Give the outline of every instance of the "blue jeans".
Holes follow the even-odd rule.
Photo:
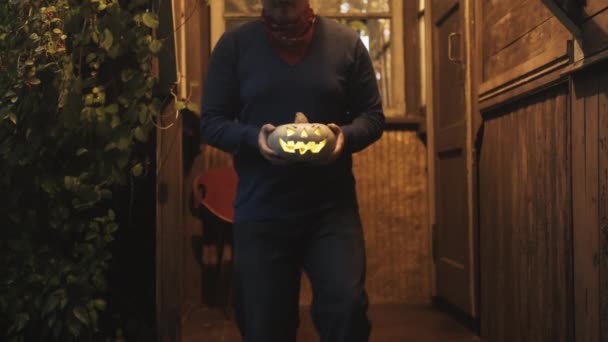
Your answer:
[[[332,209],[312,218],[284,221],[244,222],[234,224],[234,251],[236,314],[239,328],[245,342],[295,342],[299,323],[299,298],[301,271],[305,271],[310,279],[313,291],[312,318],[322,342],[367,342],[372,328],[367,316],[368,300],[364,286],[366,263],[365,249],[361,223],[356,207],[341,207]]]

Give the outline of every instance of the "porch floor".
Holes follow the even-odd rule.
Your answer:
[[[370,307],[369,314],[373,327],[370,342],[460,342],[481,341],[476,335],[448,315],[429,308],[414,308],[402,305],[378,305]],[[185,322],[184,327],[184,342],[242,342],[233,320],[227,320],[221,310],[203,308],[191,314]],[[311,320],[308,307],[302,307],[301,312],[301,325],[299,332],[298,342],[319,342]]]

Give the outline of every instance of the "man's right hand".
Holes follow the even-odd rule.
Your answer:
[[[271,124],[266,124],[261,127],[258,137],[258,142],[259,150],[262,156],[269,161],[272,165],[285,165],[289,162],[281,158],[269,147],[267,142],[268,140],[268,136],[273,132],[276,127]]]

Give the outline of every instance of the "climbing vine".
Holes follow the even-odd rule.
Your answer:
[[[152,121],[161,111],[161,102],[153,93],[157,82],[152,69],[154,57],[164,45],[152,35],[159,22],[146,0],[0,0],[0,191],[2,198],[0,240],[0,341],[79,341],[122,340],[120,333],[104,330],[102,317],[106,309],[107,272],[111,255],[109,247],[119,226],[112,205],[113,188],[147,172],[147,164],[133,156],[135,145],[148,141],[152,132]]]

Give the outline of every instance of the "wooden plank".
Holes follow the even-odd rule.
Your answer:
[[[453,10],[455,6],[459,6],[459,0],[432,0],[432,16],[434,24],[437,25],[442,21],[443,21],[448,13]]]
[[[490,165],[496,165],[494,158],[496,156],[495,151],[491,150],[493,146],[486,143],[481,151],[480,158],[480,199],[479,203],[480,209],[480,246],[480,285],[483,290],[481,293],[481,335],[484,339],[489,340],[493,339],[493,334],[497,329],[494,322],[501,321],[501,311],[487,310],[487,307],[496,307],[497,297],[493,296],[494,289],[500,281],[500,279],[493,279],[488,272],[483,271],[492,269],[500,275],[499,260],[492,258],[494,245],[491,242],[496,240],[494,234],[501,231],[498,229],[484,229],[494,223],[492,218],[496,216],[496,210],[497,206],[491,201],[497,197],[498,193],[497,189],[499,182],[493,182],[488,169],[484,174],[483,169]],[[483,125],[485,134],[495,134],[493,130],[494,123],[487,123]],[[489,195],[494,193],[494,197]],[[496,218],[499,223],[500,218]]]
[[[599,75],[600,80],[599,103],[599,117],[598,121],[599,133],[599,160],[598,164],[599,168],[599,218],[600,238],[599,253],[600,251],[600,282],[599,286],[600,290],[600,329],[601,341],[605,342],[608,341],[608,128],[608,72]]]
[[[482,12],[483,14],[480,18],[485,31],[492,23],[495,23],[511,11],[511,9],[519,6],[528,0],[520,0],[506,1],[482,1]]]
[[[163,342],[177,342],[181,341],[182,276],[183,257],[182,253],[183,233],[183,194],[182,123],[181,117],[172,128],[165,130],[157,129],[157,219],[156,250],[156,294],[157,316],[159,340]],[[166,107],[168,111],[172,111],[173,103]],[[170,115],[163,115],[163,117],[173,117]]]
[[[406,52],[403,57],[405,60],[405,95],[406,113],[419,113],[421,105],[421,72],[420,49],[423,43],[420,41],[418,9],[419,5],[418,1],[405,1],[403,4],[404,41],[403,45]],[[422,118],[420,115],[416,115],[415,118]]]
[[[481,112],[489,112],[496,108],[532,95],[546,89],[567,81],[567,79],[561,76],[561,66],[557,65],[553,70],[549,69],[547,73],[536,78],[522,79],[522,82],[518,82],[495,93],[489,94],[478,99]]]
[[[553,51],[548,51],[531,58],[524,64],[520,64],[482,83],[479,88],[480,100],[482,101],[513,89],[524,86],[527,82],[532,82],[553,72],[557,69],[565,69],[569,63],[569,59],[567,55],[556,57]]]
[[[586,56],[608,47],[608,7],[601,12],[583,24],[582,28],[583,34],[583,49]]]
[[[485,28],[484,45],[485,46],[484,55],[487,58],[494,55],[523,36],[527,33],[532,31],[553,16],[540,1],[524,1],[513,7],[508,11],[499,19],[493,22],[488,22]]]
[[[551,18],[536,28],[486,60],[484,60],[484,82],[487,82],[504,73],[508,72],[508,77],[503,76],[504,80],[514,79],[562,57],[567,54],[567,40],[571,38],[570,34],[561,24],[556,18]],[[515,72],[509,70],[520,66],[520,69]],[[533,58],[538,56],[543,56],[541,60]]]
[[[583,8],[583,20],[586,21],[600,12],[608,8],[608,1],[604,0],[587,0],[585,1],[585,5]]]
[[[598,244],[597,224],[598,216],[597,192],[598,180],[597,166],[598,161],[597,146],[598,130],[597,126],[598,114],[597,81],[592,78],[577,78],[574,83],[573,104],[572,111],[573,119],[572,123],[573,197],[573,221],[574,227],[573,244],[574,248],[575,306],[575,329],[577,342],[594,342],[598,341],[599,326],[598,322],[599,306],[598,290],[599,280],[597,262]]]
[[[203,281],[201,263],[204,259],[202,253],[209,252],[200,246],[201,254],[197,254],[202,237],[202,225],[200,219],[191,209],[193,190],[192,186],[194,178],[201,172],[205,170],[205,154],[201,153],[199,117],[197,116],[184,121],[184,189],[183,193],[184,199],[184,260],[183,265],[184,271],[184,295],[183,316],[187,317],[192,312],[199,309],[203,300]],[[198,2],[198,16],[193,16],[186,26],[188,36],[196,36],[203,37],[195,46],[188,50],[187,59],[189,80],[198,81],[200,87],[192,89],[192,100],[199,104],[204,93],[203,87],[210,55],[210,7]]]
[[[598,197],[599,193],[598,188],[599,184],[598,153],[598,136],[599,132],[598,121],[599,117],[598,98],[599,83],[597,78],[593,77],[589,81],[590,86],[588,95],[585,99],[585,141],[586,152],[585,169],[586,173],[585,182],[585,194],[587,199],[586,224],[583,234],[586,230],[587,247],[586,256],[591,267],[588,271],[593,272],[593,282],[587,290],[587,298],[589,325],[588,336],[590,341],[597,341],[599,337],[599,269],[598,265],[599,249],[599,215]]]
[[[590,67],[604,62],[608,60],[608,49],[603,51],[599,52],[590,56],[586,57],[571,64],[567,67],[562,70],[562,76],[567,76],[574,73],[582,71]]]
[[[572,307],[568,300],[572,282],[569,263],[571,252],[569,233],[571,228],[568,112],[565,87],[555,87],[518,103],[497,109],[484,123],[484,141],[480,163],[480,226],[482,293],[482,339],[493,342],[522,341],[572,341],[572,327],[568,324]]]

